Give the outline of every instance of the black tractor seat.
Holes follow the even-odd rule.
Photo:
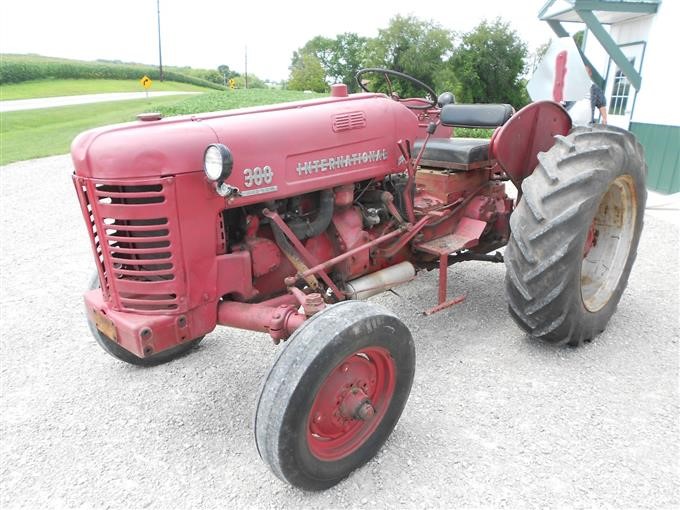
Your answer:
[[[419,165],[426,167],[459,170],[470,170],[489,165],[489,139],[459,138],[446,139],[438,138],[431,138],[428,143]],[[503,125],[510,119],[514,112],[513,106],[506,104],[447,104],[442,108],[440,116],[441,124],[446,126],[470,128],[495,128]],[[413,151],[414,158],[423,146],[423,140],[415,140]]]
[[[430,138],[420,162],[420,166],[458,170],[469,170],[485,166],[489,163],[489,140],[472,138]],[[423,145],[424,139],[414,141],[413,152],[413,157],[417,156]]]

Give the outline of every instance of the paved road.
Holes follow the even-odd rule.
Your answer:
[[[64,106],[95,103],[136,99],[142,99],[148,96],[144,92],[133,92],[129,93],[108,93],[53,97],[16,100],[0,101],[0,112],[6,112],[57,107]],[[174,95],[195,94],[199,92],[173,91],[161,91],[157,92],[149,92],[148,97],[157,97]]]
[[[376,459],[331,490],[309,495],[280,483],[260,461],[252,441],[252,417],[258,387],[278,349],[264,335],[225,329],[214,331],[189,357],[158,368],[139,369],[117,362],[101,351],[87,333],[80,297],[92,266],[86,234],[69,177],[69,158],[61,156],[0,167],[0,296],[1,316],[0,357],[2,462],[0,466],[0,508],[82,507],[87,508],[352,508],[530,508],[677,508],[680,502],[678,477],[680,450],[678,387],[680,276],[678,227],[652,216],[648,218],[630,285],[607,331],[585,349],[551,348],[527,339],[505,312],[502,265],[471,263],[450,269],[450,292],[468,292],[467,301],[455,308],[426,319],[418,311],[435,301],[436,275],[432,273],[375,300],[397,311],[415,335],[418,356],[416,377],[411,397],[398,427]]]

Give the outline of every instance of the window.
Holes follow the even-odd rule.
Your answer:
[[[617,69],[613,82],[611,93],[611,97],[609,109],[609,114],[614,115],[625,115],[631,85],[623,72],[619,69]],[[634,67],[635,62],[635,58],[629,60]]]

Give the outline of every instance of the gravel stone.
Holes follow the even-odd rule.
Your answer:
[[[395,311],[412,331],[417,347],[417,370],[410,400],[398,426],[377,457],[334,488],[321,493],[306,493],[284,485],[261,463],[253,442],[252,419],[259,386],[278,350],[266,335],[223,328],[212,331],[191,355],[160,367],[140,368],[119,363],[101,350],[88,333],[81,298],[93,269],[93,258],[71,180],[70,157],[57,156],[0,167],[0,432],[3,464],[0,468],[0,508],[71,508],[356,508],[359,504],[380,508],[601,508],[676,508],[680,505],[679,354],[680,271],[678,226],[648,215],[629,285],[606,331],[583,349],[556,348],[533,341],[517,328],[506,311],[503,265],[472,262],[453,266],[449,272],[449,295],[467,294],[464,303],[428,318],[419,313],[436,301],[437,272],[423,273],[413,282],[372,299]]]

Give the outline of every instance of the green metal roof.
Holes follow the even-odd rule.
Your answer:
[[[661,0],[548,0],[539,12],[539,19],[547,21],[570,22],[583,22],[577,11],[589,11],[593,13],[601,24],[608,24],[617,23],[656,13]]]
[[[569,33],[560,23],[565,22],[583,22],[623,72],[636,90],[640,90],[641,82],[641,77],[606,30],[602,25],[617,23],[656,13],[661,0],[548,0],[539,12],[539,19],[546,21],[558,37],[568,37]],[[602,82],[601,78],[598,73],[595,81]],[[584,61],[588,63],[586,56],[582,54]]]

